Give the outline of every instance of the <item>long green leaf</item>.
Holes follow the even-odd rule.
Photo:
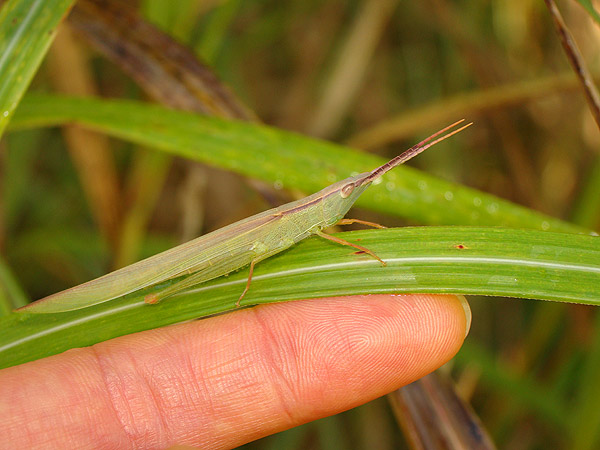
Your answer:
[[[367,255],[354,255],[348,248],[315,238],[305,240],[292,248],[257,265],[250,290],[244,300],[243,306],[306,298],[373,293],[462,293],[522,297],[593,304],[600,304],[600,238],[593,236],[500,228],[421,227],[344,233],[344,238],[370,248],[387,261],[389,266],[384,267]],[[85,346],[121,335],[232,310],[246,282],[248,272],[247,268],[229,276],[222,277],[170,298],[157,305],[144,305],[143,298],[152,288],[89,308],[58,314],[15,313],[0,319],[0,367],[5,367],[61,352],[69,348]],[[160,289],[173,281],[152,289]]]
[[[54,37],[55,31],[57,26],[73,4],[75,0],[10,0],[3,5],[0,11],[0,136],[1,136],[13,113],[33,77]]]
[[[27,297],[21,288],[10,268],[2,258],[0,258],[0,315],[6,315],[10,313],[11,309],[18,307],[25,306],[29,301]]]
[[[190,159],[203,162],[273,183],[278,187],[295,188],[307,193],[311,193],[352,174],[370,170],[386,162],[382,158],[335,144],[314,139],[262,125],[218,119],[133,101],[110,101],[87,98],[69,98],[45,95],[29,95],[20,106],[11,124],[11,128],[18,129],[57,125],[72,122],[130,141]],[[586,232],[584,228],[569,224],[479,191],[444,181],[403,165],[386,174],[378,186],[373,186],[362,195],[356,204],[378,211],[412,219],[421,223],[438,225],[459,224],[525,227],[551,231]]]

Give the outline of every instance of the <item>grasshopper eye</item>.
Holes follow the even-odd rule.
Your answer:
[[[345,185],[341,190],[341,194],[340,194],[342,198],[346,198],[350,196],[354,189],[354,183],[352,183]]]

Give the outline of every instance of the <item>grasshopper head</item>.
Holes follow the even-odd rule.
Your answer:
[[[371,183],[371,180],[366,181],[370,173],[365,173],[350,177],[331,185],[323,195],[323,217],[326,218],[326,226],[330,226],[334,225],[345,216],[348,211],[353,205],[358,198]]]

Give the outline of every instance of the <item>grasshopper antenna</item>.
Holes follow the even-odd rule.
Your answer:
[[[411,147],[385,164],[374,170],[363,182],[371,182],[391,169],[406,162],[427,149],[467,128],[473,124],[473,121],[442,136],[442,134],[462,123],[466,119],[462,119],[438,131],[417,144]]]

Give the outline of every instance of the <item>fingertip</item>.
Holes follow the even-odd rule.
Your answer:
[[[464,297],[452,295],[425,294],[417,295],[397,295],[389,296],[394,299],[399,321],[398,327],[408,331],[402,335],[405,345],[413,345],[412,365],[407,365],[414,377],[412,381],[421,377],[443,365],[451,359],[458,351],[462,345],[470,327],[471,315],[469,305]]]
[[[356,382],[376,393],[375,384],[383,390],[392,390],[423,376],[444,364],[456,354],[463,342],[470,323],[470,309],[465,299],[452,295],[421,295],[369,295],[310,300],[255,308],[254,312],[260,314],[263,322],[272,324],[271,333],[280,337],[280,342],[292,342],[295,346],[300,340],[305,348],[310,348],[311,363],[315,369],[323,372],[324,367],[314,367],[320,361],[330,361],[329,354],[336,353],[339,370],[329,369],[330,382],[348,385],[349,377],[356,377]]]
[[[466,323],[465,328],[465,338],[467,337],[470,331],[470,329],[472,321],[472,314],[471,309],[466,297],[463,295],[457,295],[465,314]]]

